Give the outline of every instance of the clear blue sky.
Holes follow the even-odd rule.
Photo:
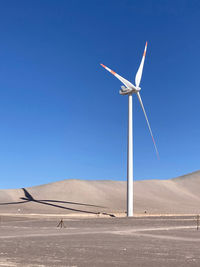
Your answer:
[[[200,95],[200,2],[195,0],[165,1],[113,1],[39,0],[19,1],[0,1],[0,157],[0,188],[14,188],[41,184],[69,178],[126,180],[127,112],[127,97],[118,95],[121,83],[101,67],[98,63],[103,63],[133,82],[140,62],[146,40],[149,42],[141,85],[142,89],[141,94],[160,154],[160,160],[157,159],[151,138],[140,105],[134,97],[134,180],[147,179],[167,179],[200,169],[200,107],[199,103]]]

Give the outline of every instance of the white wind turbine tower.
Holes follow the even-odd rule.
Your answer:
[[[141,98],[140,93],[141,88],[139,87],[142,75],[145,58],[147,47],[147,41],[146,43],[143,56],[139,67],[135,77],[135,85],[119,75],[115,72],[104,65],[100,64],[104,68],[111,73],[125,85],[121,85],[121,90],[118,92],[122,95],[128,95],[128,145],[127,166],[127,216],[129,217],[133,216],[133,130],[132,109],[132,93],[136,94],[140,103],[145,116],[150,133],[154,144],[157,155],[159,157],[158,151],[155,143],[150,125],[145,111],[143,103]]]

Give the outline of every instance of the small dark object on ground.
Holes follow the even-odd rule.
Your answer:
[[[117,217],[113,214],[109,214],[109,213],[104,212],[101,214],[106,215],[107,215],[111,217]]]
[[[66,228],[64,224],[63,219],[61,219],[57,226],[58,227],[63,228],[61,227]]]
[[[197,230],[199,230],[199,215],[197,215]]]

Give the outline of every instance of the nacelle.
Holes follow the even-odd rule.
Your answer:
[[[131,88],[131,89],[124,86],[121,86],[121,90],[118,92],[122,95],[126,95],[132,93],[136,93],[140,91],[142,89],[139,87],[135,88]]]
[[[131,91],[132,90],[124,86],[121,86],[121,90],[118,92],[122,95],[126,95],[130,93]]]
[[[126,92],[122,90],[119,90],[119,94],[122,95],[127,95],[131,92],[130,91],[126,91]]]

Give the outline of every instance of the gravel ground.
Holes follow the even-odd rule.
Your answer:
[[[144,267],[181,266],[200,266],[200,255],[199,251],[200,243],[200,232],[196,228],[196,218],[193,216],[175,217],[156,217],[134,218],[63,218],[65,227],[61,228],[57,227],[60,217],[48,217],[38,218],[30,217],[0,216],[0,266],[76,266],[140,266]]]

